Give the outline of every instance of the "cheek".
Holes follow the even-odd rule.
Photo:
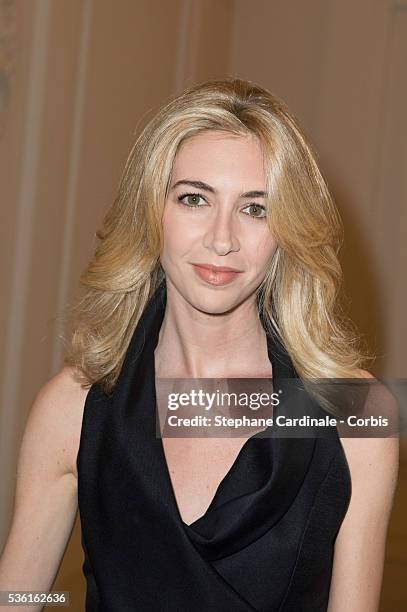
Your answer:
[[[196,245],[197,241],[202,237],[202,222],[198,218],[199,212],[195,218],[193,212],[181,214],[169,205],[164,211],[162,221],[164,245],[164,250],[179,253],[184,253],[190,250],[191,246]]]
[[[252,235],[248,251],[248,255],[257,268],[266,266],[270,263],[277,248],[277,243],[268,230],[266,230],[260,235],[258,233]]]
[[[166,205],[163,216],[162,223],[163,229],[164,245],[167,245],[167,248],[176,246],[177,240],[177,235],[179,238],[179,220],[177,216],[170,206]]]
[[[196,242],[188,224],[182,217],[182,215],[177,215],[175,211],[164,211],[162,222],[163,232],[163,258],[170,260],[176,259],[186,253],[190,250],[190,246]]]

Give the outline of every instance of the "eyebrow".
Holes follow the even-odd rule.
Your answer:
[[[191,186],[214,194],[218,191],[208,184],[201,181],[197,181],[184,179],[178,181],[171,187],[170,191],[173,191],[177,186],[182,185],[186,185]],[[267,193],[264,191],[253,190],[248,192],[242,193],[240,197],[256,198],[259,197],[266,197]]]

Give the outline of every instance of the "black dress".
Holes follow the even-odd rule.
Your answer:
[[[329,436],[315,438],[269,438],[256,434],[246,440],[234,463],[220,484],[210,505],[204,515],[189,525],[182,521],[172,486],[161,438],[156,437],[156,399],[154,354],[165,310],[166,288],[164,280],[149,301],[133,334],[114,393],[109,398],[96,383],[89,390],[85,404],[78,457],[78,499],[84,556],[83,571],[87,582],[86,611],[197,612],[321,612],[327,609],[336,537],[350,501],[351,483],[348,465],[336,427]],[[266,337],[274,379],[297,376],[289,356],[273,334]]]

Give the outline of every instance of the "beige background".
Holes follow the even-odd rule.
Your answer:
[[[407,80],[407,0],[249,0],[14,0],[6,29],[10,40],[8,70],[1,66],[11,94],[3,107],[0,149],[1,228],[0,259],[2,298],[0,305],[1,358],[1,469],[0,544],[4,542],[11,518],[17,453],[28,410],[39,387],[61,368],[62,345],[57,336],[63,329],[59,316],[76,291],[78,277],[93,249],[95,230],[112,200],[135,133],[167,98],[191,83],[231,75],[256,81],[286,100],[319,154],[319,160],[346,224],[346,239],[342,254],[350,312],[380,357],[372,371],[383,377],[407,377],[406,331],[407,291],[404,272],[407,262],[406,237],[407,215],[406,204]],[[381,611],[407,610],[405,582],[407,527],[403,514],[406,509],[406,451],[404,446],[398,491],[390,525]],[[73,610],[83,609],[84,584],[78,520],[53,588],[70,591]]]

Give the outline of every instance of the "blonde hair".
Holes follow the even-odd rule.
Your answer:
[[[134,330],[147,302],[163,278],[160,257],[163,237],[161,221],[175,155],[182,141],[208,130],[217,130],[238,136],[257,135],[264,153],[269,228],[278,245],[269,269],[257,292],[259,309],[268,330],[273,323],[301,378],[355,378],[360,376],[359,367],[369,357],[361,350],[361,339],[352,323],[344,313],[338,299],[342,276],[338,253],[343,237],[343,227],[337,210],[312,150],[296,120],[282,101],[265,89],[241,78],[210,81],[191,87],[162,107],[137,138],[126,163],[116,198],[95,235],[100,241],[90,262],[79,279],[86,291],[71,310],[72,329],[65,355],[65,364],[75,367],[79,381],[86,386],[99,382],[107,394],[113,390]]]

